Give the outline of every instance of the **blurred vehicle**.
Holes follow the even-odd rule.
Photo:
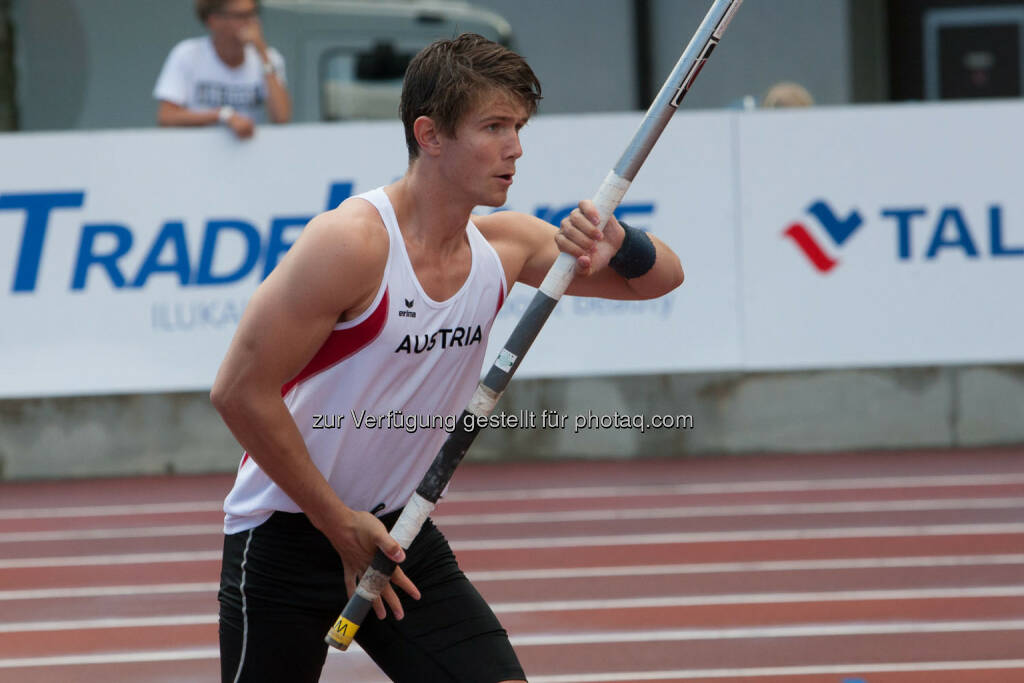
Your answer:
[[[511,29],[507,21],[495,13],[452,0],[266,0],[263,4],[263,22],[268,39],[285,57],[295,110],[295,122],[396,117],[402,78],[408,62],[423,47],[436,39],[453,36],[463,32],[474,32],[506,45],[511,41]]]

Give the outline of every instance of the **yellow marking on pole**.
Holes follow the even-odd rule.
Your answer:
[[[337,621],[329,632],[327,636],[331,644],[340,649],[345,650],[351,643],[359,627],[359,625],[342,616]]]

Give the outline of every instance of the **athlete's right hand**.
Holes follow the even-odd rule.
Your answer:
[[[383,523],[370,513],[362,511],[354,511],[350,522],[341,532],[331,539],[342,560],[344,566],[346,587],[349,597],[353,595],[359,578],[369,565],[378,548],[397,564],[405,560],[405,553],[398,542],[388,532]],[[404,615],[400,600],[391,584],[400,588],[411,597],[418,600],[420,596],[418,589],[404,573],[400,567],[396,568],[391,578],[391,582],[374,602],[373,608],[378,618],[385,619],[386,613],[385,602],[397,619],[402,619]]]

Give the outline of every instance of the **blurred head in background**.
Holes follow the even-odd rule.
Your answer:
[[[762,106],[768,108],[809,107],[814,105],[814,99],[807,89],[795,82],[779,82],[770,88],[763,99]]]
[[[195,9],[198,18],[208,29],[215,44],[224,48],[241,50],[246,42],[250,42],[248,36],[254,26],[259,25],[259,0],[195,0]]]

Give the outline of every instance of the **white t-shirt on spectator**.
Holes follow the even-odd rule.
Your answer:
[[[250,45],[245,46],[243,63],[235,68],[229,67],[218,57],[210,37],[205,36],[183,40],[174,47],[166,59],[153,92],[153,97],[193,110],[217,109],[226,105],[260,123],[267,122],[266,108],[267,88],[261,59],[256,49]],[[273,47],[268,47],[268,55],[283,85],[285,77],[285,65],[283,57]]]

